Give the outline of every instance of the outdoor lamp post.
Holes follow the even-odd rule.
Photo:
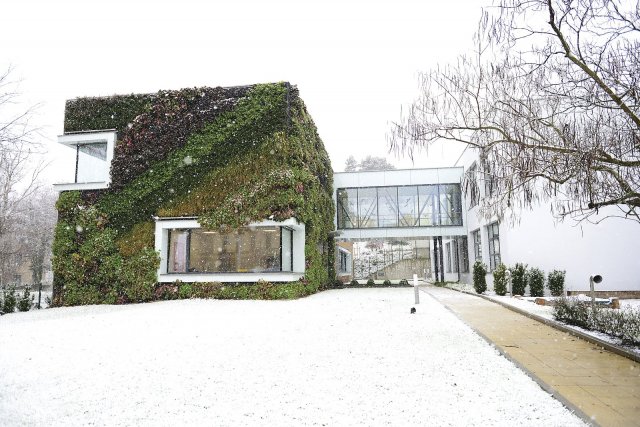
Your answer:
[[[603,279],[601,275],[597,274],[592,274],[589,279],[590,283],[591,303],[592,309],[596,308],[595,307],[595,286],[593,285],[601,283]]]

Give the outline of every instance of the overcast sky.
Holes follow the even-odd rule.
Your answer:
[[[391,162],[401,167],[411,167],[410,161],[387,154],[386,136],[390,122],[399,119],[400,108],[417,96],[418,73],[451,61],[472,47],[471,39],[482,9],[491,0],[288,0],[178,1],[4,0],[0,17],[0,66],[4,69],[11,64],[15,69],[13,76],[20,79],[24,103],[42,103],[35,123],[43,127],[52,163],[48,176],[51,181],[73,180],[73,151],[55,145],[55,137],[62,132],[65,99],[87,96],[155,92],[159,90],[201,86],[227,86],[266,82],[287,81],[297,85],[331,157],[334,170],[341,171],[349,154],[387,156]],[[454,161],[457,154],[438,149],[416,159],[415,167],[441,166]]]

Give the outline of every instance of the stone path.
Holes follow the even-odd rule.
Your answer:
[[[442,303],[466,323],[494,344],[505,355],[523,368],[546,389],[564,403],[568,402],[597,424],[603,426],[640,426],[640,364],[631,360],[604,350],[595,345],[541,323],[484,299],[447,289],[430,286],[420,288]]]

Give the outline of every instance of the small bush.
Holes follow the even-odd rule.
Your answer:
[[[590,301],[582,301],[575,298],[559,298],[554,305],[553,315],[556,320],[569,324],[574,325],[590,330],[595,330],[621,339],[624,344],[640,345],[640,310],[627,309],[617,310],[597,305],[592,308]]]
[[[375,281],[372,279],[368,279],[366,283],[369,286],[373,286],[375,285]]]
[[[189,299],[193,297],[193,289],[191,284],[189,283],[184,283],[179,286],[178,291],[178,295],[180,299]]]
[[[517,295],[524,296],[528,278],[527,266],[526,264],[516,263],[514,267],[511,269],[512,285],[512,294]]]
[[[544,287],[545,279],[544,272],[537,268],[532,268],[529,272],[528,279],[530,290],[530,295],[533,297],[542,297],[544,294]]]
[[[12,313],[15,311],[17,300],[15,293],[15,287],[10,287],[4,291],[4,299],[2,309],[3,313]]]
[[[30,310],[33,302],[33,298],[28,287],[25,287],[24,291],[21,297],[17,302],[17,307],[19,312],[25,312]]]
[[[553,270],[548,274],[547,283],[548,288],[552,296],[562,296],[564,292],[565,271]]]
[[[409,283],[407,279],[401,279],[399,283],[399,285],[404,286],[409,286]]]
[[[506,267],[504,264],[500,263],[496,268],[493,273],[494,283],[494,290],[497,295],[504,296],[507,291],[507,282]]]
[[[359,282],[357,280],[353,279],[350,283],[351,286],[358,286],[359,284]]]
[[[473,284],[475,291],[479,294],[485,292],[487,288],[486,281],[486,271],[487,273],[486,266],[478,259],[473,266]]]
[[[392,284],[390,280],[389,279],[385,279],[387,280],[384,280],[383,285],[386,286],[391,286]]]

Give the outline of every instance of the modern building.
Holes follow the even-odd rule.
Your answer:
[[[221,88],[196,88],[150,94],[74,99],[66,103],[64,133],[58,141],[74,150],[76,161],[72,182],[56,185],[61,194],[57,205],[59,216],[54,245],[54,292],[57,305],[146,300],[178,294],[185,298],[198,292],[185,283],[205,283],[197,289],[222,298],[278,298],[305,295],[333,280],[333,231],[332,174],[329,158],[296,88],[286,83]],[[160,283],[161,295],[154,295]]]

